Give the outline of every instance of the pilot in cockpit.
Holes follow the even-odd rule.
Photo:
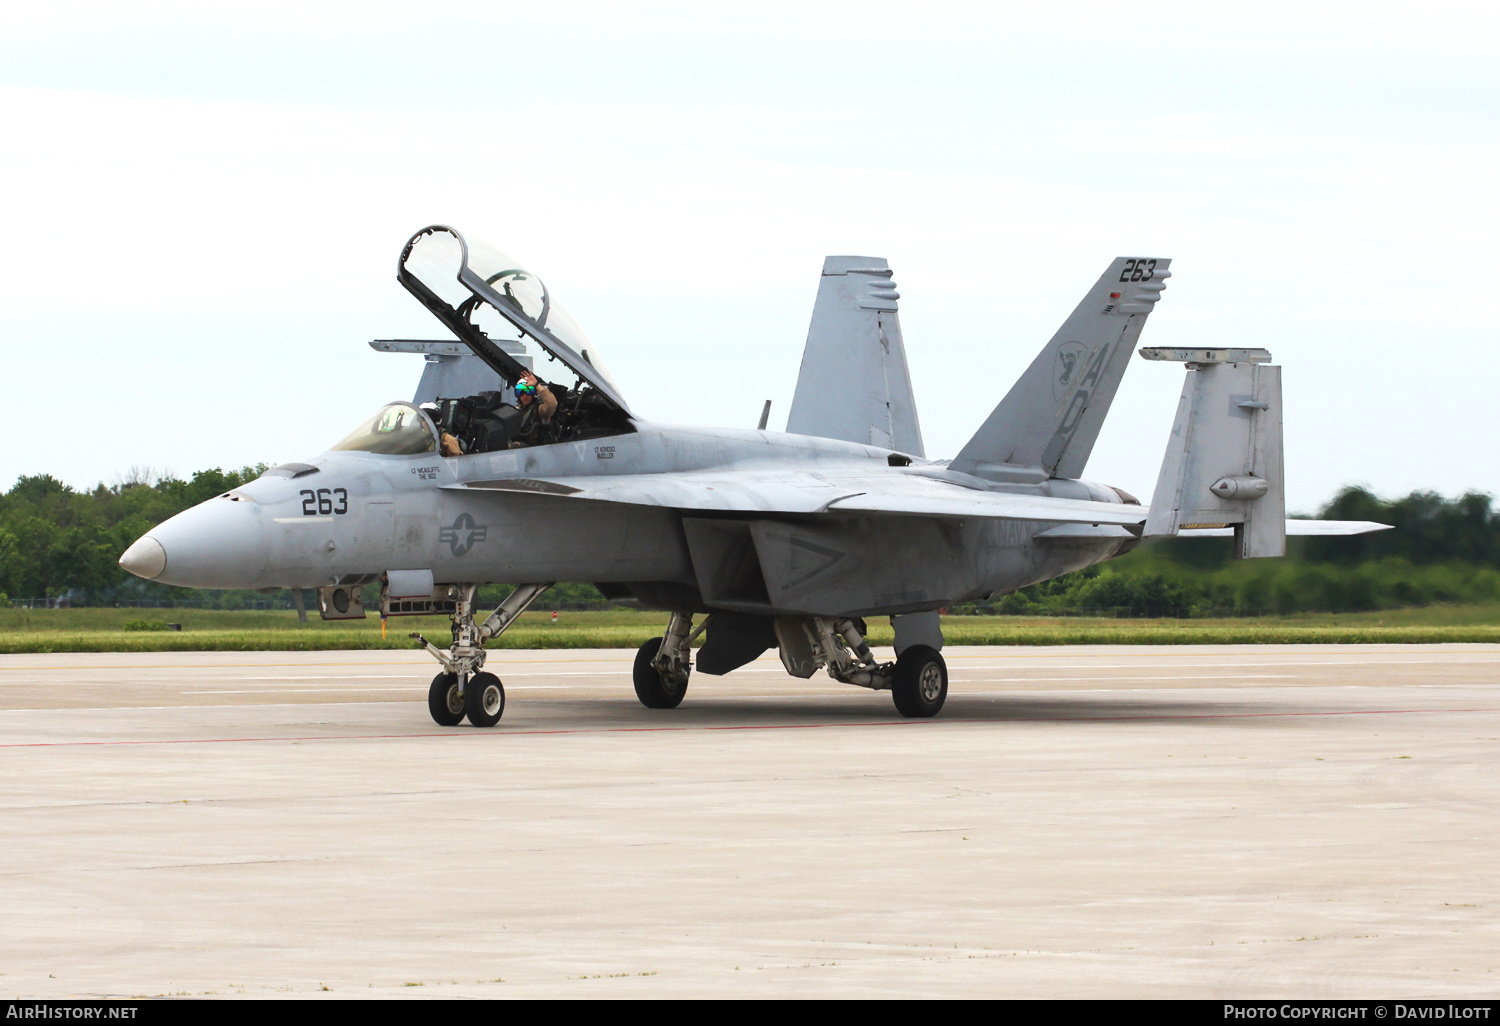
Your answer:
[[[542,426],[550,423],[558,405],[557,400],[546,384],[539,382],[535,375],[527,369],[514,387],[518,403],[522,411],[522,418],[511,444],[512,449],[536,444],[541,440]]]
[[[451,458],[550,443],[558,440],[555,416],[559,408],[559,393],[566,398],[567,390],[542,383],[528,370],[514,384],[515,405],[510,404],[504,391],[488,391],[465,397],[440,399],[423,407],[437,429],[441,456]]]

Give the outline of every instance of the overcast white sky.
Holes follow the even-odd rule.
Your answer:
[[[740,5],[342,4],[260,2],[232,12],[197,3],[0,5],[0,194],[8,243],[0,252],[0,388],[12,426],[0,456],[0,486],[43,471],[85,488],[143,465],[175,472],[304,458],[324,449],[385,400],[411,397],[421,360],[370,351],[369,338],[444,336],[393,278],[398,249],[416,228],[442,221],[508,250],[540,273],[589,331],[638,414],[669,423],[753,426],[766,397],[784,425],[824,254],[886,256],[902,292],[901,315],[929,456],[953,456],[1114,255],[1172,256],[1173,279],[1142,344],[1266,346],[1284,367],[1288,503],[1310,511],[1350,481],[1393,495],[1416,489],[1500,491],[1495,392],[1500,352],[1494,309],[1500,229],[1500,7],[1476,4],[744,4]],[[1119,394],[1086,476],[1150,496],[1181,382],[1181,368],[1135,361]]]

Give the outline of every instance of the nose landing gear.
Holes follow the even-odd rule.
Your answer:
[[[490,727],[498,723],[503,713],[505,702],[503,685],[498,677],[488,672],[481,672],[472,676],[465,687],[464,695],[465,713],[475,727]]]
[[[457,726],[465,716],[464,694],[458,674],[441,673],[434,677],[429,690],[428,702],[430,714],[435,722],[443,726]]]
[[[507,630],[525,609],[553,584],[547,583],[519,585],[484,622],[476,626],[473,616],[476,584],[464,584],[449,586],[455,605],[453,614],[452,643],[446,650],[439,648],[417,632],[410,635],[443,665],[444,671],[435,677],[429,689],[429,711],[434,721],[443,726],[457,726],[466,716],[475,727],[492,727],[502,718],[505,702],[503,683],[493,673],[481,672],[487,655],[484,645]]]

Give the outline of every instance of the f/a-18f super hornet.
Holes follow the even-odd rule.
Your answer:
[[[593,582],[609,600],[670,613],[664,633],[639,648],[633,674],[636,695],[650,709],[678,706],[692,671],[725,674],[775,647],[788,673],[805,679],[821,668],[838,681],[891,693],[899,713],[916,718],[936,715],[948,694],[938,609],[1043,581],[1127,553],[1145,538],[1195,533],[1232,535],[1237,557],[1282,556],[1287,533],[1353,534],[1384,525],[1285,519],[1280,370],[1262,349],[1142,349],[1145,359],[1185,363],[1186,381],[1150,508],[1121,489],[1080,479],[1138,338],[1171,273],[1166,258],[1117,257],[958,455],[946,461],[925,458],[898,317],[898,292],[885,259],[832,255],[824,266],[786,432],[722,429],[667,427],[636,417],[590,340],[540,278],[509,257],[446,226],[431,226],[410,238],[398,259],[398,281],[454,335],[449,341],[376,340],[376,350],[424,354],[425,367],[412,402],[390,402],[329,450],[302,463],[290,463],[169,519],[132,544],[119,563],[137,576],[187,588],[316,589],[324,619],[363,618],[362,588],[378,583],[381,616],[446,613],[453,621],[446,648],[413,634],[443,666],[429,688],[429,709],[438,724],[493,726],[504,712],[504,688],[486,666],[487,646],[555,581]],[[866,643],[866,617],[891,617],[897,658],[882,663]],[[479,584],[520,581],[498,609],[481,620],[474,603]]]

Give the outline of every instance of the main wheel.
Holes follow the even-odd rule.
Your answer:
[[[652,664],[660,649],[663,639],[658,637],[645,642],[638,651],[633,668],[633,680],[636,693],[642,704],[649,708],[660,709],[675,708],[683,701],[688,682],[685,678],[679,682],[667,680]]]
[[[498,677],[488,672],[481,672],[471,676],[464,690],[464,702],[466,715],[474,727],[493,727],[502,717],[505,704],[505,696],[502,683]]]
[[[465,707],[457,674],[441,673],[434,677],[429,690],[429,711],[434,721],[441,726],[456,726],[464,719]]]
[[[948,679],[945,661],[937,650],[923,645],[914,645],[904,650],[898,657],[894,671],[892,694],[896,708],[903,716],[915,718],[933,717],[941,710],[946,698]]]

